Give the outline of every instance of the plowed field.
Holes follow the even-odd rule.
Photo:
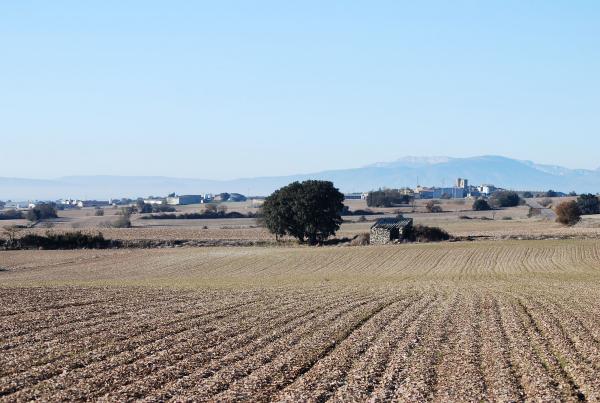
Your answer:
[[[0,369],[0,400],[162,400],[261,401],[483,401],[600,401],[600,241],[517,241],[344,248],[212,248],[155,250],[0,252]]]

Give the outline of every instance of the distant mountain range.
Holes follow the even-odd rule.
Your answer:
[[[334,170],[299,175],[246,178],[219,181],[213,180],[148,176],[72,176],[51,180],[11,178],[0,178],[0,200],[47,200],[67,197],[91,199],[101,199],[155,195],[165,195],[169,193],[190,194],[236,192],[248,195],[267,195],[277,188],[295,180],[318,179],[331,180],[342,192],[357,192],[386,187],[394,188],[408,186],[413,187],[418,184],[430,186],[452,186],[457,177],[468,178],[471,184],[489,183],[501,187],[518,190],[546,190],[551,189],[559,191],[600,192],[600,170],[570,169],[558,166],[544,165],[498,156],[479,156],[467,158],[435,157],[404,157],[392,162],[381,162],[358,168]]]

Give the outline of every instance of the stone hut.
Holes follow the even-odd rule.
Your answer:
[[[406,229],[411,227],[413,222],[412,218],[405,218],[383,218],[376,221],[372,226],[370,230],[370,244],[385,244],[402,239],[404,234],[406,233]]]

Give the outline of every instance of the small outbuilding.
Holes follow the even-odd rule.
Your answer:
[[[371,226],[370,233],[370,244],[386,244],[403,238],[408,228],[412,227],[413,219],[401,217],[397,218],[385,218],[379,219]]]

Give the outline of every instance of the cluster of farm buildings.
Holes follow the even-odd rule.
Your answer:
[[[215,195],[211,194],[183,195],[178,195],[173,193],[165,197],[159,197],[151,196],[147,198],[135,199],[126,198],[102,200],[90,200],[66,198],[55,201],[56,205],[62,208],[106,207],[107,206],[124,206],[134,204],[139,200],[143,200],[144,203],[154,205],[188,205],[227,201],[232,202],[242,202],[247,200],[246,196],[238,193],[223,193]],[[33,208],[37,205],[35,201],[22,201],[18,202],[12,201],[3,202],[4,209],[12,209],[21,210]]]
[[[477,186],[470,185],[468,179],[458,177],[453,187],[430,187],[418,186],[414,189],[406,187],[398,189],[400,193],[416,199],[454,199],[487,197],[498,191],[505,190],[490,184],[484,184]],[[151,196],[143,199],[144,203],[155,205],[188,205],[226,201],[235,202],[247,201],[246,196],[238,193],[223,193],[214,195],[210,193],[179,195],[173,193],[165,197],[157,197]],[[89,200],[65,198],[56,201],[56,205],[66,208],[101,207],[115,205],[125,205],[134,204],[138,200],[129,198],[100,200]],[[26,209],[35,207],[36,201],[8,201],[4,203],[4,209]],[[343,196],[348,200],[357,199],[366,199],[369,193],[365,192],[360,193],[348,193]]]
[[[470,185],[468,179],[462,178],[457,178],[453,187],[431,187],[419,186],[412,188],[407,187],[398,189],[400,193],[417,199],[456,199],[471,198],[488,197],[496,192],[506,190],[495,186],[491,184],[483,184],[476,186]],[[369,192],[351,193],[345,195],[345,199],[360,199],[365,200],[368,196]]]

